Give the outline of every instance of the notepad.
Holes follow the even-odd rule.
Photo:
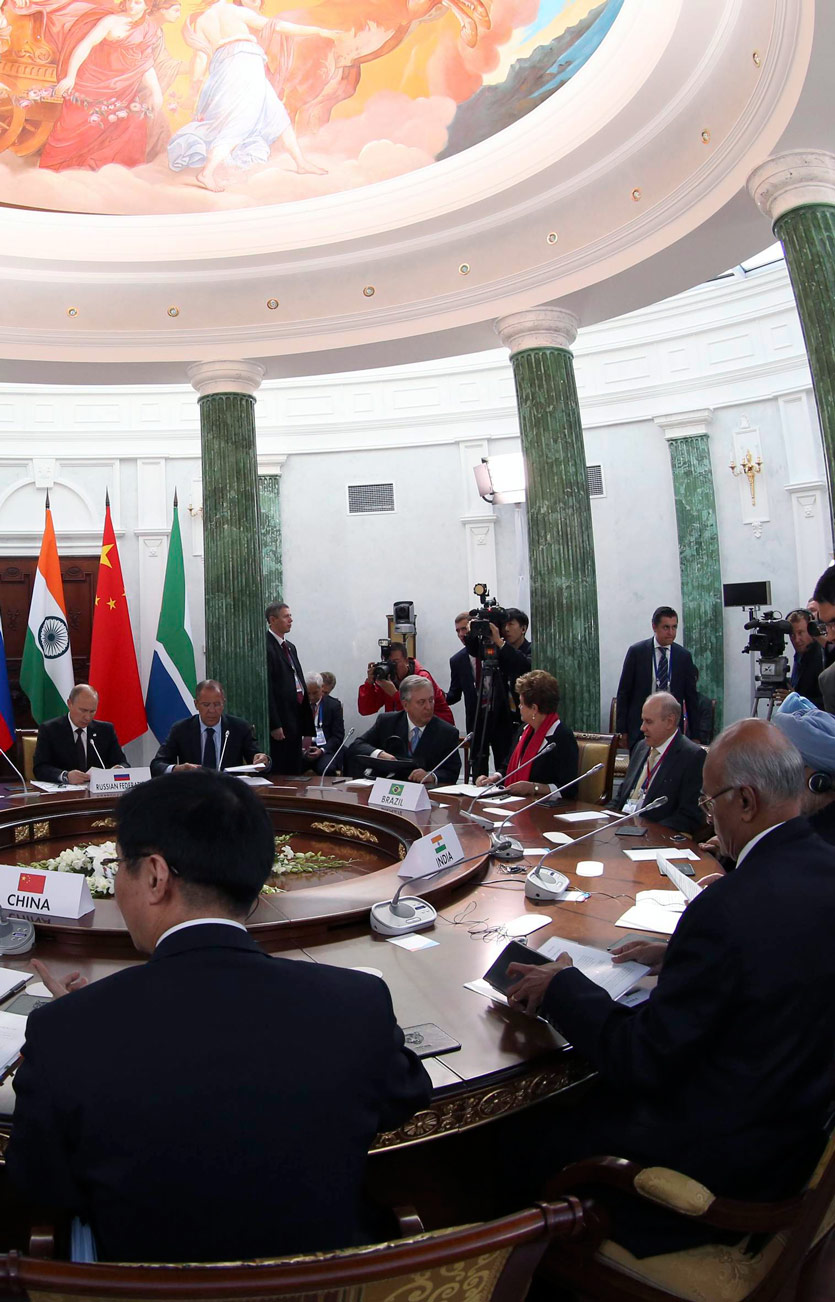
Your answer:
[[[680,891],[650,890],[637,893],[636,903],[616,920],[615,926],[670,935],[674,932],[687,901]]]
[[[0,1000],[4,999],[9,995],[25,986],[31,973],[25,972],[21,972],[17,970],[0,967]]]
[[[571,958],[574,966],[588,978],[607,992],[613,1000],[618,1000],[630,990],[649,970],[648,966],[632,961],[615,965],[609,952],[556,937],[545,942],[537,951],[550,959],[556,959],[561,953],[567,953]]]
[[[699,856],[690,849],[677,849],[665,847],[661,847],[653,849],[647,848],[632,850],[624,850],[624,854],[634,862],[650,862],[655,861],[658,855],[662,855],[666,859],[681,859],[695,861],[699,861]]]
[[[616,816],[608,811],[576,811],[578,812],[560,813],[556,815],[561,821],[575,822],[594,821],[604,821]]]

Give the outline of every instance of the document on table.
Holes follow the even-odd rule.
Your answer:
[[[556,817],[562,821],[574,822],[595,821],[604,821],[617,816],[610,811],[577,811],[579,812],[557,813]]]
[[[21,1017],[14,1014],[0,1012],[0,1073],[4,1072],[15,1063],[20,1054],[25,1039],[26,1029],[26,1018]]]
[[[28,972],[0,967],[0,1000],[4,999],[10,994],[21,989],[29,979],[30,975]]]
[[[69,784],[47,782],[33,779],[29,784],[30,787],[34,787],[48,794],[71,789]],[[85,784],[77,784],[80,786]]]
[[[616,965],[607,951],[584,945],[555,936],[539,947],[539,953],[546,955],[549,959],[556,959],[561,953],[567,953],[572,959],[573,965],[588,978],[603,989],[615,1000],[620,999],[649,971],[649,966],[632,961]]]
[[[616,920],[615,926],[668,935],[672,934],[686,905],[686,900],[680,891],[650,890],[637,893],[635,904]]]
[[[573,838],[562,832],[544,832],[543,837],[554,845],[566,845],[572,843]]]
[[[655,861],[658,855],[662,855],[666,859],[683,859],[693,861],[698,861],[700,856],[689,849],[677,849],[665,847],[660,847],[655,849],[649,849],[645,848],[633,850],[628,849],[623,852],[634,862],[650,862]]]
[[[265,764],[243,764],[245,765],[227,766],[224,772],[232,774],[259,774],[265,771]]]
[[[672,864],[668,863],[663,853],[659,851],[658,860],[658,866],[667,877],[673,887],[677,889],[688,903],[701,893],[702,889],[697,883],[683,874]]]
[[[432,788],[433,793],[440,794],[448,794],[452,795],[472,798],[484,795],[486,789],[470,783],[462,783],[457,785],[436,786]]]

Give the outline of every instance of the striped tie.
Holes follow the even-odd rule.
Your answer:
[[[656,673],[657,690],[662,691],[667,691],[669,686],[669,673],[668,668],[667,653],[665,648],[659,648],[658,655],[658,663]]]
[[[420,730],[417,726],[412,729],[410,734],[409,747],[409,753],[413,754],[419,742],[420,736]]]

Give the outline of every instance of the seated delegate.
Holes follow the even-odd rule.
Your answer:
[[[99,695],[89,684],[77,684],[72,688],[67,702],[68,713],[42,723],[39,727],[33,763],[34,777],[40,781],[80,785],[87,781],[92,768],[108,769],[117,766],[126,766],[127,762],[112,724],[95,718]]]
[[[392,775],[428,785],[455,783],[460,771],[459,735],[456,728],[434,715],[434,688],[423,676],[411,675],[401,681],[399,690],[404,710],[379,714],[373,726],[350,747],[350,767],[353,774],[363,774],[367,768],[377,776]]]
[[[559,718],[559,684],[553,676],[542,670],[533,670],[517,678],[516,685],[523,725],[514,740],[505,772],[510,775],[516,770],[506,789],[515,795],[544,796],[549,789],[553,791],[578,776],[579,750],[573,731]],[[477,778],[477,786],[491,786],[503,780],[500,773]],[[555,749],[544,755],[540,753],[552,741]]]
[[[152,776],[198,768],[220,769],[253,764],[269,769],[271,765],[270,757],[257,749],[252,726],[243,719],[225,713],[225,695],[221,684],[213,679],[198,683],[194,700],[197,713],[175,723],[165,741],[159,748],[150,765]]]
[[[617,797],[609,803],[609,809],[639,813],[644,805],[664,795],[666,802],[662,807],[644,815],[648,820],[660,823],[675,830],[692,834],[704,824],[705,820],[699,806],[699,797],[705,753],[701,747],[684,736],[680,731],[681,705],[669,692],[656,692],[645,700],[641,716],[641,730],[644,738],[633,747],[627,772]]]
[[[530,1162],[542,1182],[568,1162],[596,1154],[609,1154],[679,1171],[706,1185],[716,1195],[759,1201],[777,1200],[798,1194],[824,1148],[835,1079],[832,1047],[835,1040],[835,944],[835,849],[817,836],[801,813],[804,785],[803,760],[795,748],[774,726],[752,718],[730,726],[711,747],[704,769],[704,802],[713,819],[723,853],[736,860],[736,870],[714,882],[687,906],[660,960],[658,984],[644,1005],[626,1009],[574,968],[567,954],[544,966],[519,965],[510,969],[520,980],[508,993],[511,1007],[542,1013],[601,1074],[597,1087],[577,1105],[539,1115],[529,1151],[513,1151],[518,1168]],[[638,1202],[615,1209],[614,1239],[643,1257],[722,1237],[721,1232]],[[620,956],[650,959],[653,946],[637,942]]]
[[[370,1241],[377,1229],[367,1221],[362,1192],[368,1151],[377,1133],[398,1127],[431,1100],[430,1077],[404,1043],[385,982],[366,973],[264,954],[243,926],[273,866],[274,831],[264,805],[247,785],[218,773],[197,770],[142,783],[115,804],[117,855],[116,900],[136,947],[151,958],[70,992],[46,972],[56,998],[28,1016],[23,1063],[16,1073],[14,1135],[7,1151],[6,1176],[38,1205],[64,1209],[91,1224],[100,1258],[125,1262],[235,1260],[328,1250]]]

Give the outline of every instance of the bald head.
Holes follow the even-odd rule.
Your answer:
[[[804,769],[802,757],[796,747],[774,726],[760,719],[744,719],[728,727],[711,746],[703,772],[703,787],[706,794],[714,799],[714,825],[724,852],[736,858],[749,840],[765,830],[800,814],[804,785]]]

